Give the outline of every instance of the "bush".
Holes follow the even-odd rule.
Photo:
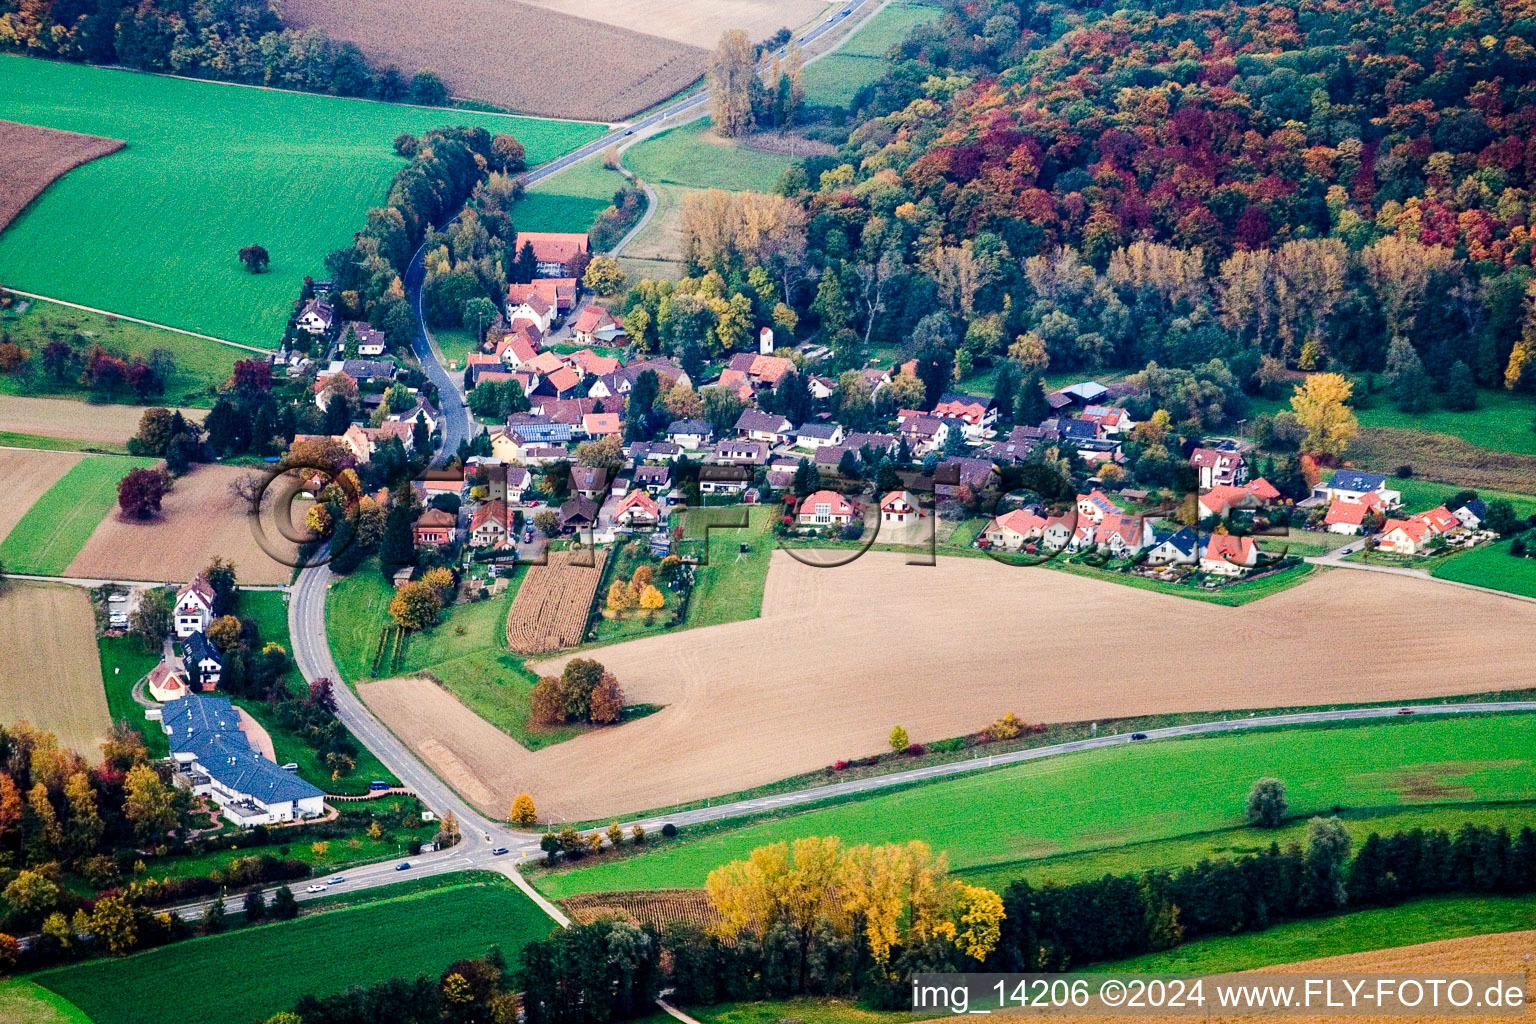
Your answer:
[[[910,757],[921,757],[926,753],[926,749],[922,743],[912,743],[905,749],[904,753]]]
[[[666,838],[674,838],[678,835],[679,831],[675,824],[669,822],[662,825],[661,834]]]

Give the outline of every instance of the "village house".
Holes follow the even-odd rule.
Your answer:
[[[772,444],[784,443],[793,431],[793,424],[783,416],[749,408],[742,411],[735,425],[735,429],[740,437]]]
[[[671,422],[666,429],[667,439],[688,450],[699,450],[709,443],[713,436],[713,430],[708,422],[700,419],[682,419]]]
[[[365,358],[382,356],[387,348],[384,333],[361,321],[350,321],[345,323],[339,335],[344,347],[350,332],[356,335],[356,355]]]
[[[505,478],[505,488],[506,500],[510,503],[522,504],[526,491],[531,487],[532,479],[531,474],[525,466],[509,466],[506,471]]]
[[[523,446],[520,461],[531,467],[544,467],[552,463],[568,461],[571,452],[566,448],[561,446],[532,444]]]
[[[440,411],[424,398],[418,395],[415,404],[398,413],[391,413],[388,417],[389,421],[409,423],[413,426],[419,416],[426,425],[429,434],[435,430],[441,417]]]
[[[1324,518],[1324,523],[1328,532],[1343,535],[1359,535],[1362,531],[1366,515],[1373,512],[1379,515],[1384,511],[1381,496],[1375,492],[1364,492],[1358,501],[1341,498],[1332,501]]]
[[[673,463],[683,455],[683,448],[674,442],[666,441],[638,442],[630,443],[625,452],[635,463]]]
[[[1176,565],[1192,565],[1199,560],[1200,549],[1199,536],[1195,529],[1186,526],[1172,532],[1155,535],[1146,559],[1147,564],[1155,566]]]
[[[1241,537],[1225,534],[1213,534],[1208,537],[1199,564],[1201,571],[1209,574],[1233,576],[1243,575],[1257,565],[1259,556],[1257,545],[1252,537]]]
[[[816,526],[835,525],[846,525],[852,521],[855,513],[855,506],[850,500],[832,490],[821,490],[808,495],[798,504],[797,521],[800,525]]]
[[[563,503],[559,508],[558,522],[561,529],[567,532],[589,528],[596,523],[599,511],[597,502],[587,497],[575,496]]]
[[[935,494],[939,499],[954,500],[959,496],[959,488],[967,487],[973,495],[978,495],[991,484],[998,469],[990,460],[956,456],[950,456],[939,462],[934,472]]]
[[[628,493],[614,510],[613,519],[617,525],[632,528],[652,528],[659,524],[660,518],[660,509],[656,501],[643,489],[637,488]]]
[[[751,484],[751,474],[743,467],[732,465],[706,464],[700,468],[699,487],[701,495],[712,496],[742,496]]]
[[[581,465],[571,467],[570,485],[573,490],[582,497],[589,500],[599,500],[607,493],[609,476],[606,468]]]
[[[1109,389],[1103,385],[1093,381],[1084,381],[1061,389],[1048,395],[1047,400],[1053,410],[1074,406],[1085,408],[1099,402],[1109,394]]]
[[[615,318],[603,307],[593,304],[583,308],[572,327],[573,341],[579,345],[608,344],[623,333],[623,329]],[[610,372],[618,366],[614,365],[601,372]]]
[[[1257,493],[1247,488],[1229,484],[1218,484],[1199,496],[1198,502],[1201,519],[1210,517],[1225,518],[1235,511],[1257,509],[1263,504]]]
[[[520,254],[525,245],[531,246],[536,263],[536,273],[539,278],[579,278],[585,271],[589,258],[589,246],[588,235],[581,233],[534,232],[519,231],[516,237],[516,248]]]
[[[419,547],[428,546],[439,547],[451,544],[455,535],[457,523],[457,517],[438,508],[429,508],[418,517],[413,528],[413,536],[414,544]]]
[[[551,308],[550,318],[544,321],[540,328],[542,333],[547,334],[552,324],[561,316],[574,308],[577,292],[577,281],[573,278],[540,278],[528,283],[512,283],[508,285],[506,305],[509,322],[515,323],[517,319],[529,318],[527,314],[537,307],[529,299],[536,296]]]
[[[566,364],[586,376],[598,377],[615,372],[623,365],[619,359],[602,355],[589,348],[584,348],[563,357]]]
[[[755,390],[776,388],[789,373],[795,370],[795,365],[792,359],[757,353],[736,353],[730,360],[727,369],[742,374]]]
[[[334,322],[334,311],[330,304],[321,298],[312,298],[305,304],[295,321],[295,327],[314,336],[323,335],[330,330]]]
[[[735,395],[744,406],[753,404],[754,398],[754,388],[744,372],[726,368],[721,374],[714,386],[728,391]]]
[[[1154,530],[1151,521],[1144,517],[1117,514],[1106,516],[1096,529],[1094,541],[1097,546],[1107,549],[1116,558],[1132,557],[1154,542]]]
[[[185,639],[196,633],[205,631],[214,618],[214,592],[206,577],[199,575],[178,591],[174,607],[175,632],[178,638]]]
[[[889,492],[881,499],[880,506],[881,521],[882,525],[904,526],[918,520],[923,517],[916,497],[906,490]]]
[[[623,430],[623,421],[617,412],[592,412],[584,415],[582,419],[582,430],[588,438],[599,439],[613,435],[621,434]]]
[[[1342,500],[1359,501],[1367,494],[1375,493],[1381,501],[1384,508],[1394,508],[1401,504],[1401,493],[1386,487],[1386,476],[1343,469],[1336,471],[1332,479],[1314,486],[1312,496],[1315,500],[1324,501]]]
[[[939,418],[960,421],[962,431],[968,439],[979,439],[991,430],[997,419],[998,411],[991,399],[958,393],[945,393],[932,410],[932,415]]]
[[[898,439],[896,435],[885,433],[859,432],[851,432],[846,437],[843,443],[847,447],[860,452],[867,446],[876,460],[882,455],[888,455],[894,452],[898,446]]]
[[[507,506],[502,500],[492,499],[481,504],[474,512],[470,520],[469,535],[469,543],[471,547],[480,548],[497,547],[507,540],[509,529],[509,519]]]
[[[672,471],[670,465],[639,465],[634,468],[631,474],[632,483],[634,487],[656,497],[670,492]]]
[[[1013,551],[1021,550],[1027,543],[1042,538],[1048,519],[1027,508],[1019,508],[993,519],[982,529],[981,536],[988,546],[994,549]]]
[[[944,420],[919,412],[918,410],[898,410],[898,432],[901,437],[906,439],[912,452],[920,455],[943,449],[947,442],[950,428]]]
[[[1377,545],[1380,550],[1403,555],[1415,555],[1428,548],[1435,539],[1463,528],[1460,520],[1442,506],[1401,519],[1389,519],[1384,523]]]
[[[495,354],[503,366],[513,370],[529,367],[531,372],[536,372],[531,369],[534,362],[541,353],[531,334],[524,329],[505,334],[500,342],[496,345]]]
[[[1203,490],[1221,486],[1234,486],[1242,483],[1246,478],[1246,466],[1242,455],[1238,452],[1212,448],[1201,447],[1193,450],[1190,457],[1190,463],[1197,470],[1199,487]]]
[[[1117,438],[1134,427],[1134,422],[1126,410],[1117,406],[1089,405],[1081,413],[1080,420],[1094,424],[1098,438]]]
[[[203,696],[174,701],[162,710],[161,727],[168,737],[171,754],[178,771],[189,777],[193,794],[209,797],[220,809],[224,819],[241,828],[323,816],[325,812],[323,791],[258,754],[240,727],[240,714],[227,698]]]
[[[552,422],[568,424],[574,428],[581,426],[586,415],[599,411],[598,401],[589,397],[559,398],[546,395],[538,395],[530,398],[530,405],[527,415]]]
[[[798,448],[815,449],[841,445],[844,438],[844,431],[841,425],[836,423],[805,423],[794,431],[794,438]]]
[[[1041,530],[1040,536],[1042,544],[1049,550],[1054,551],[1062,550],[1070,543],[1076,532],[1078,516],[1075,508],[1063,514],[1048,516]]]
[[[811,374],[806,377],[807,386],[812,398],[818,401],[824,401],[830,399],[836,392],[836,383],[832,378],[816,374]]]
[[[1466,530],[1476,530],[1487,516],[1487,506],[1481,499],[1474,498],[1451,512]]]
[[[591,397],[604,399],[620,397],[629,393],[635,381],[646,371],[654,372],[659,379],[670,380],[674,386],[692,387],[691,377],[673,360],[662,358],[653,358],[620,367],[611,373],[601,375],[592,384],[588,392]]]
[[[1124,511],[1101,491],[1096,489],[1085,495],[1078,495],[1076,503],[1076,509],[1079,517],[1086,519],[1095,524],[1102,522],[1106,516]]]
[[[541,444],[564,444],[573,440],[574,432],[571,423],[562,423],[543,417],[520,413],[508,416],[506,432],[510,434],[515,433],[524,443]]]
[[[515,324],[519,321],[525,321],[536,327],[541,335],[548,334],[556,315],[556,298],[552,289],[542,290],[531,285],[509,286],[508,309],[507,315],[509,323]]]
[[[223,655],[203,632],[197,632],[183,640],[183,664],[192,683],[204,692],[216,691],[224,669]]]

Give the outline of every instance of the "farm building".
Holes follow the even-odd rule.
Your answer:
[[[240,715],[228,699],[219,697],[191,697],[168,704],[162,712],[161,727],[169,738],[171,754],[179,771],[188,779],[195,794],[210,796],[231,823],[245,828],[324,815],[324,792],[257,754],[240,728]]]
[[[517,248],[521,251],[524,245],[531,246],[536,263],[536,273],[539,278],[578,278],[585,271],[589,248],[587,235],[579,233],[535,232],[519,232],[517,236]]]
[[[582,310],[572,327],[573,338],[576,344],[588,345],[611,342],[624,332],[617,321],[603,306],[589,305]],[[617,361],[612,359],[613,365],[601,370],[589,370],[597,375],[617,369]]]

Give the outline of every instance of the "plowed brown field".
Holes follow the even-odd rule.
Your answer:
[[[2,230],[53,181],[77,166],[117,151],[126,145],[122,141],[0,120],[0,230]]]
[[[65,399],[36,398],[7,395],[0,403],[0,432],[24,433],[92,442],[123,444],[136,432],[144,411],[143,407],[124,405],[97,405]],[[184,416],[201,421],[207,414],[206,410],[181,409]]]
[[[65,585],[10,582],[0,591],[0,722],[11,723],[24,718],[36,727],[56,734],[61,744],[94,761],[99,755],[98,747],[111,728],[95,638],[95,621],[86,590]]]
[[[440,75],[454,96],[495,103],[525,114],[614,121],[656,104],[689,85],[704,72],[708,51],[669,39],[512,0],[456,0],[452,3],[413,0],[284,0],[285,19],[300,28],[321,27],[334,38],[355,43],[377,62],[396,64],[410,72],[431,69]]]
[[[541,810],[576,820],[613,816],[741,790],[885,747],[893,721],[929,740],[972,732],[1012,709],[1030,721],[1072,721],[1153,713],[1395,700],[1529,686],[1536,680],[1536,646],[1529,644],[1536,606],[1411,578],[1334,569],[1281,594],[1238,608],[1224,608],[1051,571],[1011,568],[983,559],[940,558],[936,567],[909,567],[903,554],[872,553],[841,569],[816,569],[776,552],[768,578],[761,618],[637,640],[599,649],[594,656],[615,671],[631,701],[664,705],[663,710],[615,729],[598,730],[532,753],[481,720],[445,690],[426,681],[396,680],[364,687],[365,701],[414,749],[431,739],[497,798],[480,806],[499,815],[518,792],[531,791]],[[557,673],[564,659],[529,666],[537,674]],[[1347,670],[1337,668],[1340,651],[1349,651]]]
[[[0,481],[4,481],[4,490],[0,497],[0,540],[2,540],[38,499],[48,489],[84,456],[76,454],[38,450],[0,449]]]
[[[1375,950],[1264,968],[1249,974],[1282,973],[1335,973],[1413,975],[1436,977],[1469,973],[1528,973],[1531,968],[1530,958],[1536,953],[1536,931],[1522,931],[1444,940],[1410,946]],[[1193,1021],[1227,1024],[1284,1021],[1288,1024],[1380,1024],[1385,1021],[1411,1021],[1415,1024],[1484,1024],[1528,1020],[1536,1016],[1531,1004],[1536,992],[1528,983],[1525,1012],[1512,1015],[1452,1015],[1390,1016],[1341,1014],[1335,1015],[1250,1015],[1218,1014],[1191,1016],[1051,1015],[1047,1019],[1064,1024],[1105,1024],[1134,1020],[1140,1024],[1189,1024]]]
[[[203,466],[176,481],[174,488],[164,499],[161,516],[150,523],[124,520],[114,511],[103,520],[66,571],[68,575],[90,578],[179,582],[191,579],[217,554],[233,563],[242,584],[283,584],[291,578],[292,568],[271,558],[258,543],[248,517],[249,506],[230,492],[231,481],[252,471],[235,467]]]
[[[647,33],[706,49],[713,48],[723,31],[741,28],[752,42],[766,40],[781,28],[795,29],[829,10],[828,5],[820,0],[626,0],[622,4],[608,0],[526,0],[535,6],[567,15],[603,22],[639,33]]]

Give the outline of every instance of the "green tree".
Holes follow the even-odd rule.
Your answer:
[[[423,70],[413,75],[409,87],[409,98],[411,103],[424,106],[445,106],[450,96],[449,90],[439,75],[432,70]]]
[[[1346,904],[1345,875],[1351,847],[1351,837],[1338,817],[1324,819],[1320,817],[1311,820],[1308,826],[1305,859],[1310,870],[1320,903],[1325,907],[1340,908]]]
[[[889,744],[892,750],[899,751],[905,750],[910,744],[908,734],[904,727],[898,725],[893,728],[889,738]]]
[[[1452,366],[1447,375],[1444,394],[1444,403],[1446,408],[1453,411],[1470,411],[1478,408],[1478,397],[1475,380],[1472,371],[1464,361],[1457,360]]]
[[[270,255],[264,246],[253,244],[241,248],[238,253],[239,258],[250,274],[258,274],[266,270],[270,263]]]
[[[1275,828],[1283,824],[1288,808],[1285,784],[1279,778],[1266,777],[1258,780],[1253,784],[1246,802],[1246,816],[1249,823],[1264,828]]]
[[[205,912],[202,923],[202,930],[207,934],[219,934],[227,928],[227,910],[223,895],[219,894],[213,901]]]
[[[820,318],[823,337],[830,339],[849,326],[852,317],[851,310],[842,288],[838,275],[830,265],[824,270],[811,308]]]
[[[275,892],[272,901],[270,911],[272,918],[279,921],[290,920],[297,916],[298,912],[297,903],[290,888],[286,885],[282,885]]]
[[[174,791],[163,782],[153,766],[141,763],[128,771],[125,781],[124,815],[133,824],[135,833],[142,842],[176,829],[181,822]]]

